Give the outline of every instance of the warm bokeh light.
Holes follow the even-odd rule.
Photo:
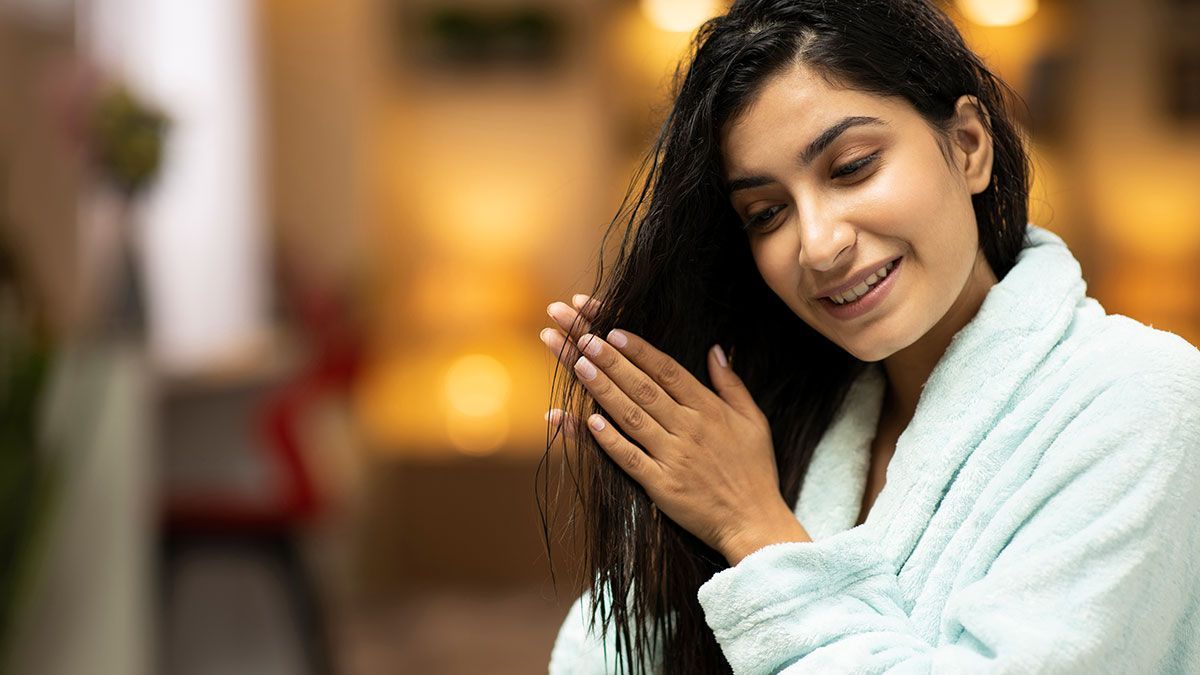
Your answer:
[[[403,304],[407,309],[404,319],[408,321],[426,321],[447,330],[462,329],[491,322],[512,320],[527,310],[527,299],[533,291],[526,281],[504,269],[477,264],[460,269],[434,261],[422,266],[420,276],[408,283],[408,287],[396,291],[403,296]]]
[[[1038,0],[958,0],[958,7],[967,19],[978,24],[988,26],[1010,26],[1019,24],[1031,18],[1038,11]]]
[[[476,259],[509,260],[535,247],[535,238],[549,230],[549,213],[557,204],[542,188],[546,171],[529,170],[520,166],[491,166],[465,161],[460,164],[451,160],[447,166],[431,166],[412,209],[414,214],[447,249]]]
[[[641,0],[641,6],[643,11],[650,20],[660,29],[673,32],[688,32],[694,30],[707,19],[719,13],[722,4],[717,0]]]
[[[444,393],[451,408],[470,417],[485,417],[493,414],[505,405],[511,387],[511,379],[503,364],[496,359],[485,354],[471,354],[460,358],[449,367],[444,380]]]
[[[433,336],[406,349],[384,349],[376,357],[354,393],[355,408],[367,445],[385,457],[446,458],[461,453],[477,455],[495,452],[510,457],[539,455],[546,426],[543,416],[547,404],[548,356],[535,331],[489,331],[486,341],[471,337],[470,330]]]
[[[1099,190],[1095,197],[1100,206],[1097,224],[1106,236],[1132,254],[1148,255],[1167,262],[1189,257],[1200,245],[1200,229],[1195,226],[1196,217],[1200,210],[1200,193],[1196,189],[1186,161],[1174,161],[1160,156],[1156,161],[1158,167],[1150,166],[1150,161],[1135,159],[1126,160],[1124,171],[1114,167],[1096,181],[1108,188]],[[1114,156],[1108,159],[1115,164],[1121,159]],[[1169,169],[1158,174],[1157,169]]]
[[[499,414],[481,415],[483,416],[458,414],[454,410],[446,418],[446,428],[449,439],[455,449],[469,456],[484,456],[497,452],[508,438],[509,428],[507,415]]]

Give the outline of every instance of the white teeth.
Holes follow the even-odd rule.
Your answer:
[[[854,301],[866,293],[870,287],[886,276],[894,266],[894,262],[889,262],[885,266],[874,272],[862,283],[855,287],[839,295],[828,296],[837,304],[843,304]]]

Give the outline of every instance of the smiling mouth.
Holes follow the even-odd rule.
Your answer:
[[[853,320],[876,311],[889,295],[896,284],[896,279],[902,272],[904,256],[890,262],[891,268],[881,279],[877,277],[876,282],[868,284],[862,296],[857,294],[862,285],[838,296],[843,301],[839,302],[828,296],[821,296],[818,303],[831,317],[840,321]]]
[[[828,301],[840,306],[855,303],[888,277],[899,262],[901,258],[899,257],[888,262],[857,285],[840,293],[821,297],[820,299]]]

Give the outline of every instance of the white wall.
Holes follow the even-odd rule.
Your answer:
[[[238,359],[260,346],[266,333],[268,282],[266,271],[264,209],[256,55],[255,4],[241,0],[86,0],[79,5],[80,49],[89,51],[105,70],[124,79],[143,97],[164,109],[173,121],[160,178],[139,205],[138,221],[147,304],[149,341],[153,359],[168,371],[187,372]]]

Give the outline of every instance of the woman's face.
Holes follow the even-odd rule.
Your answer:
[[[972,99],[961,97],[950,140],[952,163],[947,160],[933,130],[906,101],[832,86],[813,71],[799,65],[766,81],[747,109],[723,129],[722,152],[733,208],[744,225],[757,267],[768,286],[805,322],[859,359],[876,362],[917,343],[923,336],[941,332],[947,341],[966,319],[955,309],[977,304],[996,279],[979,247],[971,195],[985,189],[991,177],[992,147]],[[850,294],[836,292],[851,284]]]

